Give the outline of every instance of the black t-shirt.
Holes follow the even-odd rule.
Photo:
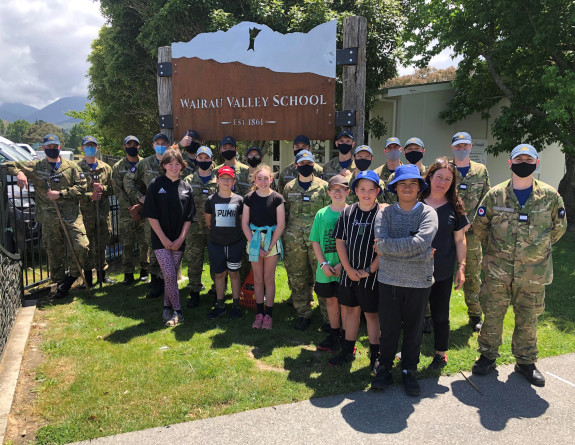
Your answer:
[[[241,216],[243,208],[243,198],[235,193],[229,198],[222,198],[217,192],[206,200],[204,208],[206,214],[212,214],[210,230],[210,240],[215,244],[223,246],[228,246],[239,242],[243,236],[241,225]]]
[[[436,281],[445,280],[453,275],[456,256],[456,247],[453,232],[464,229],[469,223],[466,215],[457,216],[454,208],[449,202],[435,209],[438,216],[438,230],[432,243],[432,247],[436,249],[434,256],[434,276]]]
[[[143,217],[153,218],[158,220],[161,228],[167,238],[173,241],[180,236],[183,226],[186,221],[193,221],[195,216],[195,211],[192,188],[189,184],[181,180],[173,181],[166,176],[162,175],[153,179],[148,188],[142,214]],[[152,240],[152,249],[156,250],[164,248],[159,238],[152,229],[151,242]],[[185,248],[185,241],[178,250],[182,252]]]
[[[277,224],[277,207],[285,203],[284,197],[280,194],[274,191],[267,197],[262,197],[258,195],[256,191],[252,191],[244,197],[244,205],[250,208],[250,222],[256,226],[260,227],[265,226],[273,226]]]
[[[374,240],[374,226],[375,218],[378,212],[379,206],[375,205],[370,211],[363,211],[359,208],[359,204],[356,203],[343,209],[338,219],[334,228],[333,235],[334,239],[340,239],[345,241],[348,257],[351,267],[357,270],[363,270],[370,266],[376,255],[373,248]],[[357,282],[350,279],[342,267],[339,284],[346,287],[350,287],[356,282],[360,286],[373,289],[377,280],[377,273],[372,273],[369,278],[364,278]]]

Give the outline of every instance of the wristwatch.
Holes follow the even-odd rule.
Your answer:
[[[365,269],[365,273],[366,272],[369,274],[373,273],[371,272],[371,268],[370,267],[366,267]]]
[[[324,266],[330,263],[326,261],[325,261],[321,263],[320,264],[320,269],[323,269]]]

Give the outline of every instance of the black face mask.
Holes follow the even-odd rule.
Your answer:
[[[201,145],[200,143],[193,141],[192,141],[190,145],[185,147],[186,152],[190,154],[195,154]]]
[[[423,157],[423,153],[418,151],[412,151],[405,153],[405,157],[409,163],[414,164],[415,164],[420,161]]]
[[[247,162],[250,166],[254,168],[258,166],[262,161],[261,158],[257,157],[253,157],[255,158],[247,158]]]
[[[372,161],[367,159],[356,159],[355,162],[356,167],[361,171],[363,171],[367,170],[370,166]]]
[[[337,147],[340,153],[344,155],[349,153],[351,151],[352,147],[352,145],[351,144],[347,144],[339,143]]]
[[[228,150],[221,153],[225,160],[230,160],[236,157],[236,150]]]
[[[138,147],[126,147],[126,151],[127,155],[131,157],[135,157],[138,156]]]
[[[295,157],[297,157],[297,154],[301,152],[304,149],[295,149],[293,150],[294,156]]]
[[[307,164],[305,165],[297,166],[298,173],[300,174],[304,177],[308,177],[313,174],[314,169],[314,165],[311,165]]]
[[[523,162],[515,164],[511,164],[511,168],[512,172],[518,176],[518,177],[523,178],[530,176],[536,169],[537,165],[535,164],[531,164],[524,162]]]
[[[210,167],[212,163],[212,161],[196,161],[198,167],[202,170],[208,170]]]
[[[52,159],[56,159],[58,158],[60,153],[60,149],[56,148],[45,148],[44,151],[47,157]]]

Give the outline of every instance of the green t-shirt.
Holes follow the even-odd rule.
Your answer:
[[[319,242],[326,261],[333,266],[340,262],[336,248],[336,241],[333,237],[333,231],[340,212],[333,211],[329,205],[318,211],[314,219],[309,239],[313,242]],[[319,261],[316,272],[316,282],[323,283],[338,282],[340,277],[327,277],[319,266]]]

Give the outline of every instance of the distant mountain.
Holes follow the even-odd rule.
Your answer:
[[[85,104],[90,101],[84,96],[73,96],[62,98],[56,101],[39,110],[33,107],[17,103],[7,103],[0,105],[0,118],[10,122],[20,119],[24,119],[31,123],[41,120],[47,122],[69,129],[75,123],[80,122],[80,120],[71,118],[63,113],[73,110],[76,111],[81,111],[85,108]]]

